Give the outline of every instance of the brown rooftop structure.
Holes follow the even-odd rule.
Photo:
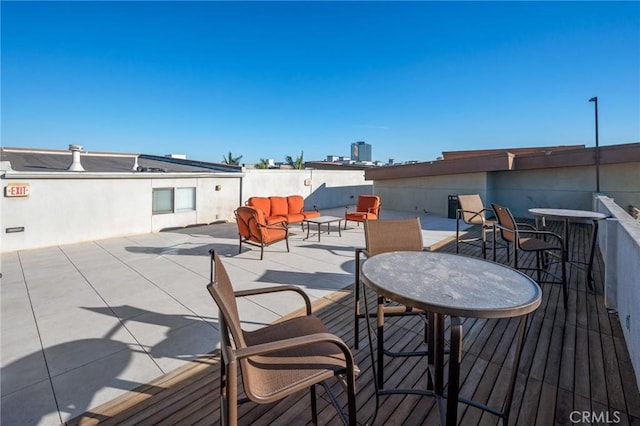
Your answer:
[[[483,172],[496,172],[516,170],[526,170],[581,166],[591,166],[596,164],[596,147],[587,148],[582,145],[489,150],[450,152],[444,152],[442,160],[423,162],[414,164],[366,169],[365,174],[365,180],[382,180]],[[624,144],[599,147],[600,164],[610,164],[634,162],[640,161],[640,143]]]

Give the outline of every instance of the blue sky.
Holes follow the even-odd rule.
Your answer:
[[[158,154],[181,153],[193,159],[219,162],[230,151],[248,164],[267,157],[280,161],[304,151],[305,160],[323,160],[328,155],[348,155],[351,142],[363,140],[371,144],[374,160],[434,160],[442,151],[573,144],[594,145],[594,104],[587,101],[593,96],[599,97],[600,145],[640,142],[640,2],[126,2],[1,2],[1,93],[3,146],[66,149],[69,143],[82,144],[86,150]]]

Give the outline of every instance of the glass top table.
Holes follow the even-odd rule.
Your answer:
[[[341,238],[341,221],[345,219],[341,217],[329,216],[321,216],[313,218],[308,218],[303,220],[303,224],[306,223],[307,225],[307,235],[303,240],[309,239],[309,235],[310,227],[312,223],[317,225],[317,230],[318,242],[320,242],[321,225],[326,224],[327,226],[327,233],[330,234],[330,229],[331,223],[338,223],[338,227],[337,225],[339,235]]]
[[[466,403],[485,410],[502,418],[507,423],[526,325],[526,316],[540,306],[542,291],[536,282],[525,274],[503,265],[486,260],[447,253],[401,251],[379,254],[367,259],[362,266],[362,277],[364,284],[382,296],[408,306],[421,309],[428,313],[428,337],[429,351],[428,358],[430,385],[433,377],[433,388],[422,392],[411,390],[405,392],[436,396],[439,406],[447,399],[446,415],[441,408],[441,421],[449,425],[456,424],[458,402]],[[519,317],[520,321],[517,345],[503,411],[458,396],[459,386],[460,362],[462,358],[462,323],[459,317],[486,318],[504,318]],[[445,315],[451,316],[448,385],[448,395],[444,394],[444,319]],[[400,391],[388,393],[404,393]]]

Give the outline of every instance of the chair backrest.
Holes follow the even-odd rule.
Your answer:
[[[206,286],[219,309],[219,314],[221,342],[221,349],[228,360],[233,350],[246,346],[237,307],[236,299],[232,285],[227,272],[217,254],[214,254],[215,277],[213,281]]]
[[[423,250],[423,244],[422,231],[419,218],[398,219],[389,219],[370,221],[365,221],[365,232],[366,248],[368,256],[393,251],[419,251]]]
[[[292,195],[287,197],[288,207],[288,212],[291,214],[297,214],[301,213],[304,209],[304,199],[302,196],[298,195]]]
[[[501,236],[505,241],[509,242],[513,242],[516,240],[516,236],[517,226],[515,220],[512,215],[508,208],[492,203],[492,207],[497,221],[499,225],[499,229]]]
[[[263,211],[259,208],[247,206],[241,206],[236,209],[235,214],[239,234],[243,237],[251,239],[256,241],[260,241],[262,236],[262,229],[257,225],[266,225],[266,222]]]
[[[247,202],[248,206],[257,208],[262,210],[263,214],[268,217],[272,215],[271,212],[271,202],[269,198],[265,197],[250,197]]]
[[[365,212],[369,211],[377,216],[379,215],[380,204],[380,197],[375,195],[359,195],[357,202],[356,211],[361,212]]]
[[[458,200],[459,206],[462,211],[462,218],[465,223],[475,225],[483,225],[483,220],[485,216],[484,206],[479,194],[470,194],[468,195],[458,195]]]
[[[289,212],[288,202],[286,197],[274,196],[269,197],[271,205],[271,212],[270,216],[286,216]]]

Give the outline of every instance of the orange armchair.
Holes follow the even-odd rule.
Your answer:
[[[264,247],[278,241],[285,240],[287,249],[289,253],[288,234],[288,229],[285,222],[276,223],[267,225],[264,214],[260,209],[248,206],[238,207],[234,213],[238,227],[239,239],[239,253],[241,253],[243,242],[261,247],[261,252],[260,259],[263,260]]]
[[[359,222],[363,222],[367,220],[378,220],[381,203],[380,197],[375,195],[360,195],[359,194],[355,212],[351,212],[347,211],[345,214],[345,225],[344,229],[346,229],[348,219],[349,220]]]

